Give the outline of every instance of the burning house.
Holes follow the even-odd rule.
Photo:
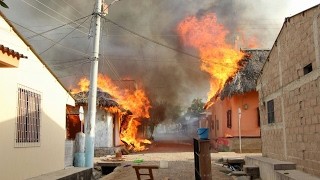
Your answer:
[[[95,126],[95,144],[94,142],[95,150],[95,156],[101,156],[107,154],[113,154],[116,146],[117,147],[123,144],[120,140],[120,121],[121,117],[125,110],[121,108],[117,102],[112,99],[111,95],[106,92],[98,91],[97,94],[97,108]],[[81,131],[81,129],[84,133],[86,128],[83,122],[80,121],[79,116],[79,110],[81,106],[83,106],[84,112],[84,121],[86,121],[88,108],[88,101],[89,91],[82,91],[74,94],[75,102],[75,107],[68,108],[67,121],[67,137],[70,139],[74,139],[76,133]]]
[[[217,97],[219,99],[211,106],[212,118],[208,120],[211,129],[210,134],[211,140],[212,138],[214,147],[220,151],[234,151],[239,152],[240,150],[239,137],[242,137],[241,152],[261,152],[260,126],[259,109],[259,100],[258,93],[256,90],[256,81],[269,53],[269,50],[257,49],[247,49],[242,51],[247,55],[240,61],[246,65],[232,78],[227,82]],[[239,108],[241,112],[241,116],[239,121]]]
[[[207,116],[199,123],[200,127],[210,127],[210,139],[216,139],[213,143],[218,149],[218,144],[224,144],[219,150],[230,151],[230,143],[228,139],[223,138],[226,134],[230,137],[239,137],[242,131],[244,136],[249,137],[260,137],[260,128],[258,124],[258,94],[255,90],[255,82],[259,74],[263,64],[269,51],[265,50],[238,50],[239,45],[251,48],[258,48],[255,35],[250,38],[245,38],[243,33],[240,29],[232,35],[226,26],[218,22],[216,14],[212,13],[208,13],[201,17],[193,16],[188,16],[178,25],[177,30],[185,46],[190,46],[197,49],[199,52],[201,63],[201,69],[209,75],[210,89],[207,95],[208,99],[203,108],[207,110],[211,109],[212,114]],[[238,108],[244,110],[242,114],[243,127],[240,133],[237,121],[238,113]],[[259,150],[261,148],[260,138],[258,141]]]
[[[139,131],[142,118],[148,118],[148,108],[150,107],[149,102],[144,92],[140,89],[136,89],[135,81],[124,81],[124,83],[118,82],[115,83],[108,77],[99,73],[98,79],[97,108],[95,126],[95,156],[102,156],[108,154],[113,154],[116,148],[120,146],[125,146],[128,150],[139,151],[146,149],[145,144],[150,144],[151,142],[143,137]],[[89,87],[90,81],[84,78],[78,83],[80,89],[75,89],[73,94],[76,100],[76,106],[69,108],[67,122],[68,130],[67,134],[70,139],[75,138],[75,133],[79,132],[82,128],[84,133],[87,127],[83,127],[85,123],[80,123],[79,114],[79,109],[82,105],[84,109],[84,121],[86,121],[88,106]],[[124,88],[119,88],[119,86],[126,87]]]

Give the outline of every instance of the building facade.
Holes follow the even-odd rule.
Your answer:
[[[257,82],[257,89],[259,93],[259,105],[261,121],[262,153],[263,157],[266,157],[295,163],[298,170],[320,177],[320,105],[320,92],[319,88],[320,78],[320,50],[319,46],[320,42],[320,6],[318,5],[286,19],[274,44],[260,76]]]
[[[70,95],[57,78],[50,70],[44,62],[34,50],[5,17],[0,11],[0,44],[3,46],[0,49],[0,85],[1,89],[0,98],[1,105],[0,112],[0,129],[1,133],[0,140],[0,167],[1,171],[0,175],[0,179],[6,179],[17,180],[30,178],[51,172],[64,169],[65,165],[65,141],[66,135],[65,130],[66,124],[66,104],[74,105],[75,101]]]
[[[213,143],[214,147],[219,151],[251,152],[261,152],[260,126],[259,111],[259,101],[258,92],[255,90],[256,86],[256,79],[257,79],[269,53],[269,50],[259,49],[247,49],[242,51],[246,54],[243,58],[242,61],[245,65],[235,76],[231,82],[226,83],[219,96],[219,100],[211,106],[212,114],[210,125],[210,137],[214,140]]]

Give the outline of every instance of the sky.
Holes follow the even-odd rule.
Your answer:
[[[245,36],[257,36],[259,48],[270,49],[279,32],[285,17],[291,16],[320,3],[320,0],[205,0],[122,0],[112,4],[109,8],[109,13],[105,17],[126,29],[121,28],[110,22],[102,19],[102,33],[100,47],[99,73],[105,74],[114,80],[125,79],[133,79],[145,90],[152,101],[167,101],[179,105],[188,106],[194,98],[201,98],[206,100],[209,87],[208,74],[200,70],[200,65],[198,59],[179,52],[183,51],[196,56],[200,55],[197,49],[186,47],[182,44],[176,31],[177,25],[187,16],[195,16],[199,18],[209,13],[215,13],[219,22],[231,33],[226,41],[232,42],[232,35],[240,28]],[[93,18],[89,15],[93,12],[94,0],[5,0],[10,9],[0,9],[35,49],[68,89],[75,88],[80,78],[85,77],[89,79],[90,65],[88,57],[92,51],[92,36]],[[76,20],[75,23],[52,30],[57,27]],[[33,35],[50,30],[51,31],[38,36]],[[136,35],[138,34],[147,37],[150,41]],[[104,0],[108,5],[112,0]]]

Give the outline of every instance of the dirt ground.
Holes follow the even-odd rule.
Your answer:
[[[130,154],[128,155],[123,155],[124,161],[117,161],[121,163],[121,166],[116,167],[113,172],[107,175],[101,177],[100,180],[133,180],[137,179],[135,171],[132,167],[134,165],[160,165],[160,161],[168,161],[168,168],[153,169],[153,172],[155,180],[163,180],[167,178],[171,180],[191,180],[195,179],[194,166],[194,156],[192,144],[190,143],[161,142],[157,143],[155,142],[149,150],[143,152]],[[212,170],[212,180],[234,180],[235,178],[231,177],[222,171],[231,171],[227,167],[223,167],[218,161],[219,159],[227,157],[244,157],[247,155],[261,155],[261,153],[240,154],[232,152],[220,152],[218,153],[213,151],[211,154]],[[95,158],[95,162],[102,161],[108,157]],[[143,162],[139,163],[134,162],[135,159],[143,159]],[[144,178],[148,178],[148,176],[144,176]]]

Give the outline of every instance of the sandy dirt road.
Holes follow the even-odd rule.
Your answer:
[[[165,139],[159,139],[155,141],[150,145],[148,150],[142,152],[134,153],[127,155],[123,155],[126,161],[119,161],[122,165],[115,168],[113,172],[100,178],[102,180],[135,180],[137,179],[135,171],[132,167],[134,165],[160,165],[160,161],[168,161],[168,168],[161,169],[157,169],[153,170],[155,180],[163,180],[168,177],[171,180],[191,180],[195,179],[194,164],[194,156],[193,149],[192,138],[180,140],[180,141],[173,140],[169,141]],[[229,171],[228,167],[223,167],[218,161],[219,159],[229,157],[244,157],[248,155],[261,155],[261,153],[256,153],[240,154],[232,152],[220,152],[218,153],[213,150],[211,154],[212,174],[212,180],[234,180],[234,178],[221,171]],[[104,157],[94,159],[96,162],[101,161],[106,158]],[[135,159],[143,159],[143,162],[139,163],[134,162]]]

